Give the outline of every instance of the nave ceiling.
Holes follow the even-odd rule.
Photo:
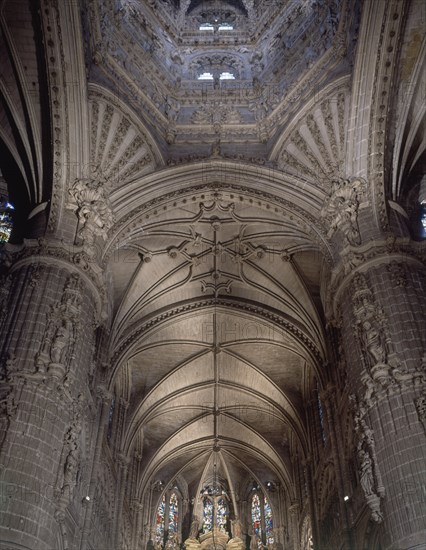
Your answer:
[[[358,2],[330,0],[273,3],[263,0],[203,1],[129,0],[96,2],[89,0],[82,9],[85,64],[79,66],[87,79],[85,102],[79,113],[86,126],[79,128],[85,148],[77,167],[82,182],[101,181],[102,197],[108,204],[110,224],[101,235],[107,240],[101,263],[107,278],[108,313],[111,324],[109,383],[128,405],[123,435],[124,452],[140,451],[145,461],[138,483],[139,497],[161,480],[162,488],[176,482],[194,496],[213,472],[240,487],[270,482],[285,487],[291,501],[294,489],[292,463],[306,454],[310,434],[305,404],[314,397],[327,365],[324,294],[331,262],[337,258],[322,211],[332,191],[332,182],[367,171],[347,171],[348,129],[355,106],[352,75],[359,19]],[[21,60],[13,47],[14,68],[7,56],[4,72],[8,83],[2,108],[2,141],[11,152],[33,207],[49,198],[53,151],[45,150],[52,141],[65,151],[58,126],[45,123],[47,106],[26,88],[38,78],[35,57]],[[422,156],[422,116],[416,88],[412,103],[405,107],[400,100],[393,183],[394,199],[405,185],[402,181]],[[76,223],[77,205],[63,192],[61,218]],[[25,74],[25,93],[14,88],[15,74],[27,64],[32,69]],[[234,30],[199,30],[213,18],[234,26]],[[406,142],[403,132],[419,119]],[[8,2],[1,20],[13,17]],[[220,81],[221,73],[232,73],[236,79]],[[204,72],[214,75],[212,81],[198,80]],[[413,72],[420,72],[422,62],[413,60]],[[13,45],[13,35],[1,35],[3,41]],[[21,98],[11,112],[12,96]],[[369,195],[359,208],[368,207]]]
[[[278,203],[237,189],[233,192],[217,184],[217,188],[186,189],[135,210],[110,241],[104,261],[109,274],[114,320],[111,345],[116,386],[129,402],[125,440],[126,452],[139,446],[145,460],[139,489],[142,494],[153,484],[161,482],[160,488],[178,478],[191,493],[212,468],[210,459],[213,453],[221,453],[221,460],[233,473],[233,481],[241,488],[249,477],[256,484],[274,483],[291,490],[292,463],[295,451],[302,457],[307,445],[305,401],[321,377],[326,353],[322,324],[323,314],[320,297],[321,269],[326,266],[321,249],[321,239],[314,240],[314,228]]]

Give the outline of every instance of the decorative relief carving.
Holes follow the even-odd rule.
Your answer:
[[[426,389],[425,389],[420,397],[418,397],[415,401],[415,405],[416,409],[419,419],[423,426],[426,434]],[[425,367],[426,365],[426,361],[424,360],[423,362]]]
[[[77,483],[77,476],[81,460],[80,437],[82,426],[82,415],[84,404],[84,400],[81,394],[72,402],[72,415],[69,427],[65,434],[61,456],[59,463],[59,469],[56,481],[55,495],[57,502],[57,506],[55,516],[58,521],[62,522],[66,508],[72,499],[75,487]]]
[[[401,262],[392,261],[388,266],[387,269],[390,275],[391,280],[395,286],[400,287],[407,287],[407,272],[405,264]]]
[[[354,424],[357,437],[357,453],[360,483],[363,490],[366,501],[371,511],[371,516],[374,521],[378,523],[382,522],[383,518],[381,507],[381,500],[385,495],[385,490],[382,481],[376,455],[374,435],[373,431],[368,425],[365,418],[366,414],[366,410],[363,404],[359,402],[353,394],[350,398],[352,404],[354,415]]]
[[[333,183],[332,191],[322,210],[321,214],[325,218],[329,225],[328,238],[331,238],[337,230],[342,231],[345,236],[347,242],[352,245],[359,245],[361,240],[358,223],[358,214],[360,199],[367,187],[365,180],[358,178],[343,180],[335,180]]]
[[[356,320],[354,327],[357,338],[361,348],[363,367],[361,375],[361,379],[365,387],[365,393],[362,399],[368,407],[372,406],[378,399],[409,386],[418,386],[426,381],[426,372],[422,369],[415,369],[408,372],[401,367],[393,350],[386,317],[382,308],[377,305],[364,275],[357,272],[353,282],[353,294],[352,298],[354,315]]]
[[[8,303],[12,280],[12,275],[8,275],[0,278],[0,327],[1,327],[6,318],[8,310]]]
[[[223,124],[228,125],[237,124],[241,124],[241,115],[236,109],[228,105],[212,103],[213,104],[203,106],[194,112],[191,118],[191,123],[202,125],[212,124],[215,130],[219,130]]]
[[[82,301],[82,286],[80,278],[77,274],[72,274],[68,279],[65,285],[63,295],[61,301],[55,305],[51,307],[48,317],[48,322],[40,349],[36,357],[36,368],[38,373],[43,373],[47,372],[61,379],[69,372],[71,363],[74,358],[74,352],[79,333],[80,315],[80,309]]]
[[[69,208],[76,211],[79,221],[78,236],[84,244],[87,253],[92,257],[95,253],[95,239],[98,236],[106,239],[108,230],[113,226],[113,216],[107,195],[106,182],[101,180],[97,181],[93,180],[81,180],[77,179],[72,186],[69,192],[72,199]]]
[[[17,406],[15,402],[15,397],[14,386],[16,382],[17,364],[15,356],[9,353],[0,369],[0,420],[4,421],[8,424],[15,416],[17,410]],[[3,431],[5,437],[8,430],[7,429]]]

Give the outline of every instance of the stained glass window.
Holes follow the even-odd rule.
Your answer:
[[[222,498],[220,498],[217,503],[217,510],[216,514],[217,522],[217,527],[223,531],[226,531],[227,515],[227,506],[225,500]]]
[[[178,498],[175,492],[170,496],[169,505],[169,525],[168,529],[169,533],[169,539],[173,535],[177,533],[178,529]]]
[[[258,545],[260,549],[265,545],[271,545],[274,543],[273,524],[273,516],[271,507],[268,498],[260,491],[252,495],[251,506],[251,513],[253,533],[258,539]]]
[[[253,531],[256,535],[260,536],[261,528],[261,516],[260,499],[258,495],[259,494],[255,494],[252,499],[252,504],[251,508],[252,520]]]
[[[8,242],[11,234],[13,225],[12,220],[12,211],[14,210],[14,206],[5,199],[0,196],[0,243]]]
[[[165,520],[165,516],[166,500],[164,494],[161,500],[157,509],[156,524],[156,542],[163,545],[164,539]]]
[[[204,506],[203,519],[203,530],[205,533],[211,531],[213,527],[213,503],[211,499],[207,497],[205,497],[203,502]]]
[[[273,523],[272,512],[271,507],[268,500],[265,495],[264,500],[264,513],[265,527],[266,541],[268,545],[273,544],[274,540],[273,533]]]

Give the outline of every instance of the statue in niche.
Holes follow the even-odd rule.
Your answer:
[[[381,364],[386,364],[387,356],[387,347],[384,332],[378,324],[377,322],[372,319],[366,319],[361,324],[360,328],[361,336],[361,340],[365,350],[365,354],[368,365],[370,369],[375,366]]]
[[[50,352],[50,357],[52,362],[58,364],[62,364],[66,362],[66,358],[67,352],[70,346],[72,338],[72,323],[68,320],[63,320],[61,324],[57,329],[54,336]]]
[[[371,496],[374,492],[374,481],[372,465],[372,461],[368,452],[361,449],[358,452],[358,456],[360,463],[360,483],[363,489],[365,496]]]
[[[62,495],[66,498],[67,501],[70,501],[76,484],[76,480],[79,461],[78,445],[74,440],[71,445],[71,448],[67,456],[64,467],[64,475],[61,490]]]

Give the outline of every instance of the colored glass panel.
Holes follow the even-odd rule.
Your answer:
[[[176,493],[172,493],[169,502],[169,537],[177,533],[178,529],[178,498]]]
[[[265,496],[264,498],[264,510],[265,528],[266,540],[267,544],[271,544],[274,542],[273,529],[273,520],[271,507],[267,498]]]
[[[224,531],[226,531],[227,516],[228,514],[227,506],[225,501],[222,497],[218,501],[217,506],[216,519],[218,528]]]
[[[209,498],[205,497],[204,500],[203,524],[203,530],[205,533],[211,531],[213,527],[213,503]]]
[[[252,498],[251,513],[252,517],[252,521],[253,531],[256,535],[260,536],[261,528],[261,507],[259,495],[255,494]]]
[[[163,496],[161,500],[157,509],[156,528],[156,541],[162,545],[164,537],[165,519],[165,509],[166,505],[165,496]]]

